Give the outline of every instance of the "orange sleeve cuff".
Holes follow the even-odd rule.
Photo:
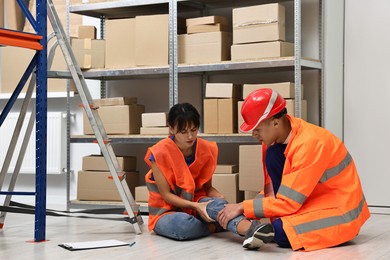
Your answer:
[[[244,214],[247,218],[252,219],[256,218],[255,217],[253,204],[253,200],[244,200],[243,202]]]

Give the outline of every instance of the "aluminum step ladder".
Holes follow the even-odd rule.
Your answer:
[[[120,169],[119,164],[97,110],[99,107],[95,107],[94,103],[81,70],[76,60],[67,37],[54,6],[52,0],[47,0],[47,14],[50,22],[53,28],[55,37],[61,49],[70,73],[82,101],[83,106],[103,155],[107,163],[113,180],[117,188],[124,205],[129,218],[129,222],[133,225],[134,229],[137,234],[141,234],[142,232],[140,225],[144,224],[142,218],[139,214],[138,206],[135,202],[126,181],[126,177],[123,171]]]

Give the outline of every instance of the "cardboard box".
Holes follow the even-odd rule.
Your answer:
[[[207,63],[218,62],[230,59],[230,48],[232,39],[231,38],[231,33],[225,32],[210,32],[208,33],[188,34],[178,35],[178,62],[181,63],[191,64],[202,63]]]
[[[237,133],[237,99],[204,99],[204,133],[215,133],[224,134],[233,133]]]
[[[260,191],[263,190],[264,182],[264,174],[262,164],[262,149],[261,145],[240,145],[239,148],[239,189],[242,190]]]
[[[241,97],[242,89],[242,85],[230,83],[207,83],[206,86],[205,97],[208,98],[236,98],[240,99]]]
[[[109,171],[109,169],[105,159],[102,155],[91,155],[89,156],[84,156],[82,162],[82,170],[85,171]],[[135,156],[117,156],[117,161],[118,159],[119,166],[122,171],[128,171],[126,172],[136,171],[136,163],[137,161]]]
[[[295,100],[293,99],[286,99],[286,106],[288,114],[295,116]],[[307,100],[301,100],[301,118],[306,121],[307,121]]]
[[[113,97],[109,98],[99,99],[94,99],[94,102],[96,107],[107,106],[126,105],[132,105],[137,104],[137,97]]]
[[[218,24],[227,25],[228,23],[228,21],[226,17],[220,16],[206,16],[204,17],[199,17],[186,19],[186,25],[187,27],[199,25],[203,25]]]
[[[124,105],[122,106],[105,106],[101,107],[97,110],[99,114],[107,134],[139,134],[141,125],[141,115],[145,109],[143,105]],[[84,111],[83,124],[84,130],[84,134],[93,134],[93,131],[90,125],[89,121]]]
[[[238,190],[238,178],[239,174],[238,173],[235,173],[231,174],[217,174],[213,175],[212,182],[213,187],[215,187],[220,193],[224,195],[225,199],[230,203],[238,203],[242,201],[244,197],[244,192]]]
[[[241,111],[242,105],[244,101],[238,101],[237,106],[237,124],[238,132],[241,133],[245,133],[240,130],[240,126],[244,123],[244,120],[241,114]],[[251,132],[250,132],[246,134],[251,134]]]
[[[246,200],[250,200],[255,199],[255,198],[259,193],[259,191],[249,191],[245,190],[244,193],[244,199]]]
[[[226,25],[218,24],[206,24],[204,25],[195,25],[187,27],[187,33],[189,34],[200,33],[215,32],[228,31],[228,27]]]
[[[106,29],[105,36],[106,42],[105,67],[110,69],[119,68],[127,68],[136,66],[135,59],[135,44],[136,46],[135,28],[136,22],[134,17],[129,19],[116,19],[110,20],[109,18],[106,22]]]
[[[72,49],[74,53],[77,62],[81,69],[104,68],[105,64],[105,40],[78,39],[72,39]]]
[[[267,4],[233,9],[233,44],[235,44],[275,41],[285,41],[285,9],[283,5],[276,3],[273,4]]]
[[[249,60],[253,59],[274,58],[292,56],[294,55],[294,46],[292,43],[276,41],[274,42],[268,42],[247,44],[231,45],[231,56],[232,60]]]
[[[226,165],[218,164],[215,169],[214,174],[228,174],[237,173],[239,169],[238,166],[239,165]]]
[[[97,30],[95,26],[87,25],[80,25],[78,31],[78,38],[81,39],[96,39]]]
[[[278,92],[282,97],[286,99],[291,98],[295,98],[295,84],[292,82],[281,82],[279,83],[259,84],[244,84],[243,87],[243,99],[244,99],[253,91],[262,88],[269,88],[274,90]],[[303,100],[303,93],[304,93],[303,89],[304,89],[302,84],[301,91],[301,96]]]
[[[5,18],[5,28],[12,30],[23,31],[23,27],[24,23],[25,20],[24,15],[20,7],[17,2],[18,1],[10,0],[5,0],[5,3],[3,0],[2,3],[3,8],[1,8],[2,11],[6,10],[6,15],[4,12],[3,14]]]
[[[136,41],[135,48],[135,62],[136,66],[162,66],[170,64],[168,60],[169,55],[168,51],[169,37],[169,15],[164,14],[162,15],[136,16],[135,37]]]
[[[169,127],[141,127],[140,130],[140,134],[143,135],[169,135]]]
[[[113,179],[110,178],[111,174],[110,172],[90,171],[79,171],[78,173],[77,196],[77,200],[105,201],[121,201],[120,195]],[[135,192],[135,187],[138,183],[139,179],[139,172],[126,172],[126,181],[132,194]]]
[[[5,48],[0,48],[1,57],[0,61],[1,87],[1,93],[12,93],[15,89],[27,67],[31,61],[36,51],[28,49],[8,46]],[[66,92],[67,84],[67,79],[49,78],[48,81],[48,92]],[[67,67],[60,47],[56,48],[51,70],[56,71],[66,71]],[[71,83],[71,90],[76,92],[76,88]],[[22,93],[26,92],[27,86],[22,89]],[[26,85],[30,82],[29,78]]]
[[[142,127],[163,127],[167,126],[167,113],[163,112],[161,113],[143,113],[142,116]]]
[[[0,28],[4,28],[4,9],[5,5],[4,4],[4,0],[0,0]]]
[[[135,201],[138,202],[148,202],[149,198],[149,192],[146,185],[144,186],[139,186],[135,187]]]
[[[218,133],[218,100],[216,99],[204,99],[204,112],[203,119],[204,117],[203,132],[206,133]]]

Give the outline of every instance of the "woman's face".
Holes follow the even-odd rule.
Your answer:
[[[197,137],[198,131],[199,129],[192,124],[191,125],[187,125],[187,127],[181,131],[178,131],[177,126],[177,124],[174,128],[170,127],[170,131],[175,137],[175,141],[181,150],[191,148],[193,145]]]

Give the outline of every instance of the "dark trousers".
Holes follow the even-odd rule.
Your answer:
[[[279,189],[281,183],[283,170],[285,161],[284,151],[285,151],[287,144],[275,144],[267,147],[265,162],[268,173],[271,179],[275,195],[276,195]],[[280,218],[277,218],[272,224],[274,228],[275,233],[275,237],[274,239],[277,244],[281,247],[286,248],[291,248],[290,243],[283,229],[283,224]]]

